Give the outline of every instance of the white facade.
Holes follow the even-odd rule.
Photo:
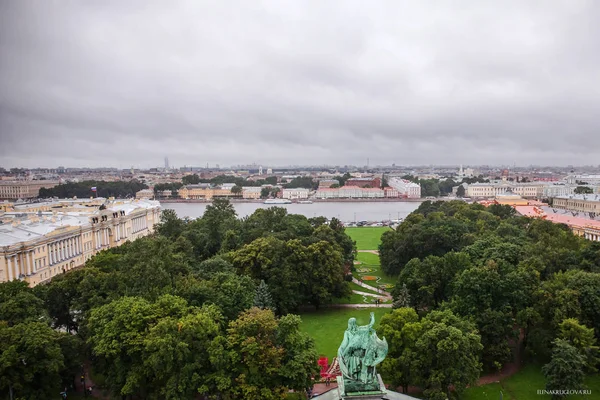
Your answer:
[[[525,198],[540,198],[543,194],[543,189],[548,185],[545,183],[539,183],[535,182],[531,183],[512,183],[508,182],[496,183],[489,182],[491,183],[476,183],[468,185],[466,192],[466,197],[479,198],[492,198],[509,191],[519,195]]]
[[[551,184],[543,187],[543,197],[547,198],[561,196],[566,196],[574,194],[574,191],[577,185],[561,184]]]
[[[566,178],[567,182],[571,184],[577,184],[577,182],[585,182],[586,184],[593,185],[600,185],[600,175],[571,175]]]
[[[421,198],[421,187],[417,184],[404,179],[393,177],[388,178],[388,185],[393,188],[397,190],[400,197],[417,198]]]
[[[49,203],[35,203],[22,207],[15,206],[13,211],[0,214],[0,283],[17,279],[26,281],[31,287],[44,282],[59,274],[84,265],[87,260],[101,250],[118,246],[129,240],[134,240],[153,232],[155,223],[159,222],[160,206],[158,202],[147,200],[106,201],[106,209],[100,210],[95,201],[102,199],[76,201],[68,200]]]
[[[345,186],[338,188],[322,188],[317,190],[315,194],[316,198],[324,199],[335,198],[381,198],[385,197],[384,190],[377,188],[362,188],[355,186]]]
[[[284,188],[282,192],[282,198],[285,199],[308,199],[310,190],[306,188]]]

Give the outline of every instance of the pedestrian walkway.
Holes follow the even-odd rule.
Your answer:
[[[357,250],[357,252],[370,253],[374,254],[379,255],[379,251],[377,250]]]
[[[360,295],[373,297],[378,298],[384,300],[384,301],[389,299],[389,297],[388,296],[371,293],[361,291],[357,290],[352,290],[352,292]]]
[[[372,303],[368,304],[333,304],[320,306],[320,308],[378,308],[376,307],[385,308],[392,308],[392,304],[391,303],[383,304],[376,305]]]
[[[391,299],[392,297],[390,293],[379,288],[374,287],[367,284],[353,277],[352,282],[366,289],[368,289],[374,291],[378,293],[382,296]]]

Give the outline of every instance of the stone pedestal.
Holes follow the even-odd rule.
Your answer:
[[[387,391],[380,375],[377,373],[378,388],[374,388],[374,390],[354,391],[350,388],[345,388],[344,380],[342,376],[337,376],[338,389],[337,387],[339,398],[345,400],[375,400],[386,399]]]

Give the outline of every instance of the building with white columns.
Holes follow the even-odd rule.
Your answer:
[[[99,198],[86,200],[64,200],[42,203],[33,203],[20,206],[16,205],[10,211],[0,212],[0,283],[17,279],[27,281],[31,287],[44,282],[57,275],[84,265],[87,260],[100,251],[152,233],[160,217],[160,206],[158,202],[149,200],[108,200]],[[102,203],[106,207],[101,209]]]

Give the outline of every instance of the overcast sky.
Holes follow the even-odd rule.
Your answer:
[[[161,166],[166,155],[173,166],[256,163],[267,165],[310,164],[376,164],[600,164],[600,1],[505,1],[350,1],[308,0],[304,1],[94,0],[0,0],[0,166],[89,166],[144,167]]]

